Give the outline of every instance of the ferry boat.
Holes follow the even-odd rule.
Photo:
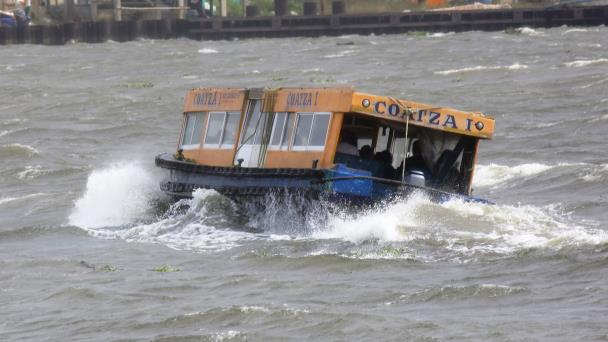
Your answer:
[[[398,196],[405,196],[414,191],[422,191],[439,202],[456,196],[467,201],[485,201],[473,196],[471,184],[480,140],[491,139],[494,131],[494,119],[479,112],[469,112],[384,96],[358,92],[351,88],[291,88],[269,89],[199,88],[187,91],[176,152],[157,155],[155,165],[168,171],[160,186],[164,192],[176,198],[188,198],[196,188],[213,189],[224,195],[240,201],[273,193],[293,193],[315,199],[323,198],[351,203],[370,203]]]

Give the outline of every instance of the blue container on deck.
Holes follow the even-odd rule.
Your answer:
[[[350,168],[342,164],[337,164],[334,169],[328,170],[327,175],[327,179],[336,179],[329,183],[333,192],[345,195],[365,197],[372,197],[373,181],[370,179],[352,179],[349,177],[371,177],[372,173],[368,171]]]

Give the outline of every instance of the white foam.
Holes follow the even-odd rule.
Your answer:
[[[597,81],[587,84],[580,86],[575,87],[575,89],[585,89],[599,85],[608,82],[608,78],[604,78]]]
[[[4,197],[0,198],[0,205],[7,204],[12,202],[16,202],[23,201],[38,197],[48,195],[45,193],[33,193],[35,194],[30,194],[18,197]]]
[[[240,306],[238,310],[244,313],[270,313],[271,311],[270,309],[263,306]]]
[[[608,62],[608,58],[599,58],[601,59],[587,60],[578,60],[564,63],[565,66],[570,67],[585,67],[590,65],[599,64],[607,64]]]
[[[355,54],[356,51],[354,50],[346,50],[333,54],[323,56],[323,58],[331,59],[336,58],[340,58],[350,56],[354,54]]]
[[[605,177],[607,180],[608,178],[608,164],[602,164],[598,165],[593,166],[579,177],[581,179],[586,182],[595,182],[600,180]]]
[[[501,253],[510,253],[529,248],[551,248],[556,249],[583,244],[596,245],[608,242],[608,231],[583,227],[569,221],[566,214],[562,213],[556,205],[537,207],[529,205],[490,205],[472,202],[466,203],[456,199],[441,204],[442,207],[450,211],[450,215],[463,217],[467,221],[473,222],[472,226],[477,226],[477,229],[470,229],[466,226],[457,227],[454,231],[455,235],[464,240],[473,240],[474,243],[461,245],[458,250],[471,252],[480,251],[491,251]]]
[[[453,35],[456,33],[454,32],[449,32],[445,33],[439,32],[437,33],[431,33],[427,34],[427,37],[434,38],[439,38]]]
[[[2,122],[2,125],[11,125],[24,123],[28,121],[27,119],[23,118],[12,118],[14,119],[9,119]],[[11,107],[5,107],[2,109],[7,109]]]
[[[537,163],[533,163],[511,166],[501,165],[492,163],[488,165],[477,165],[474,175],[473,186],[478,187],[485,187],[494,186],[498,184],[504,183],[515,178],[530,177],[547,171],[556,166],[554,166]]]
[[[593,246],[608,243],[608,231],[595,228],[581,226],[571,222],[556,206],[537,207],[528,205],[495,205],[464,201],[455,199],[439,204],[435,203],[421,195],[416,195],[386,206],[383,210],[364,213],[351,218],[343,218],[330,222],[328,231],[316,233],[313,237],[339,239],[355,243],[361,250],[353,252],[336,252],[326,248],[315,254],[338,254],[349,258],[366,259],[404,258],[425,261],[445,260],[467,262],[481,255],[507,255],[535,248],[555,250],[576,246],[589,245]],[[378,245],[367,243],[369,241],[378,241]]]
[[[468,67],[456,69],[452,69],[441,71],[437,71],[433,73],[440,75],[447,75],[461,73],[468,73],[473,72],[491,70],[489,71],[496,70],[514,70],[527,69],[528,67],[527,65],[516,63],[506,66],[480,66]]]
[[[509,70],[514,70],[527,69],[528,67],[527,65],[519,64],[520,63],[517,63],[510,65],[505,68]]]
[[[209,219],[222,219],[227,215],[214,209],[209,211],[210,204],[217,204],[220,200],[228,201],[213,190],[196,189],[193,193],[193,198],[176,203],[173,207],[176,208],[182,205],[188,205],[188,210],[181,214],[174,213],[167,217],[148,224],[133,224],[124,226],[124,224],[135,220],[144,213],[138,207],[126,217],[119,216],[117,220],[106,219],[95,221],[93,226],[85,226],[86,230],[93,235],[101,238],[116,239],[122,239],[130,242],[135,241],[139,242],[158,243],[179,250],[203,251],[208,250],[224,250],[239,246],[242,241],[258,239],[256,235],[250,233],[225,229],[219,229],[209,223]],[[123,225],[119,230],[114,227],[103,227],[113,225]]]
[[[515,29],[515,31],[523,35],[534,36],[544,36],[545,34],[544,32],[528,27],[521,27],[523,28],[519,28]]]
[[[423,206],[429,203],[428,199],[422,194],[418,193],[411,197],[406,201],[399,201],[379,209],[369,210],[354,217],[343,214],[331,217],[327,223],[328,228],[317,229],[313,236],[322,239],[343,239],[354,243],[358,243],[366,240],[373,239],[381,241],[404,241],[412,238],[411,232],[417,227],[424,225],[424,219],[411,214],[419,210],[419,206]]]
[[[0,132],[0,137],[7,135],[13,132],[9,130],[3,130],[1,131]]]
[[[573,29],[569,29],[562,33],[562,35],[564,35],[572,33],[577,33],[588,32],[588,30],[583,28],[571,28]]]
[[[218,50],[211,48],[203,48],[198,50],[198,53],[203,54],[215,54],[219,53]]]
[[[144,168],[134,163],[116,163],[106,168],[94,171],[89,175],[86,186],[86,190],[82,197],[75,202],[75,206],[69,218],[69,224],[85,228],[91,228],[126,225],[142,218],[148,207],[148,203],[158,184]]]
[[[30,179],[38,177],[38,176],[46,174],[48,171],[44,170],[41,165],[27,165],[24,170],[18,173],[18,175],[17,175],[19,179]]]
[[[221,342],[227,340],[233,340],[241,336],[241,332],[232,330],[228,330],[230,331],[216,333],[213,339],[215,341]]]
[[[589,120],[590,123],[603,121],[608,120],[608,114],[604,114],[593,118]],[[606,79],[607,80],[608,82],[608,79]]]

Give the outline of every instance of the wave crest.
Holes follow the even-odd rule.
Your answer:
[[[601,64],[608,64],[608,58],[599,58],[601,59],[587,60],[579,60],[563,63],[567,67],[585,67],[590,65]]]
[[[126,225],[144,217],[154,193],[157,185],[153,178],[144,168],[132,163],[116,163],[104,169],[93,171],[89,176],[86,186],[86,190],[82,197],[77,200],[73,211],[69,217],[69,224],[83,228],[93,228]]]
[[[521,64],[515,63],[507,66],[480,66],[468,67],[457,69],[452,69],[441,71],[433,72],[438,75],[443,75],[460,74],[481,71],[511,70],[527,69],[529,66]]]

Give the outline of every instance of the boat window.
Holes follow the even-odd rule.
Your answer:
[[[222,144],[226,146],[230,145],[231,148],[236,141],[236,138],[238,127],[240,117],[240,113],[235,112],[233,113],[227,113],[227,117],[225,127]]]
[[[181,147],[186,149],[191,148],[198,148],[200,145],[200,141],[202,130],[203,125],[205,118],[206,113],[202,112],[196,113],[190,113],[186,114],[186,124],[183,135]]]
[[[232,148],[236,138],[236,131],[238,126],[238,122],[240,117],[240,113],[211,112],[209,114],[209,118],[206,131],[204,143],[206,148]]]
[[[296,130],[294,140],[294,147],[302,147],[308,145],[308,139],[310,134],[310,130],[312,125],[313,115],[312,113],[299,113],[298,116]]]
[[[287,113],[276,113],[272,133],[271,140],[271,144],[272,146],[276,146],[280,145],[281,139],[283,135],[285,127],[285,125],[287,117]]]
[[[309,143],[310,146],[324,146],[326,138],[329,123],[330,115],[328,114],[315,114],[313,122],[312,130]]]
[[[330,113],[298,113],[298,115],[293,145],[294,150],[322,150],[325,144],[330,117]]]
[[[289,139],[293,124],[294,121],[295,113],[288,113],[282,112],[276,113],[271,139],[271,148],[276,149],[280,149],[287,150],[289,143]]]
[[[225,113],[212,112],[213,113],[209,113],[209,117],[207,129],[204,143],[211,145],[219,145],[221,140],[222,130],[224,123]]]

